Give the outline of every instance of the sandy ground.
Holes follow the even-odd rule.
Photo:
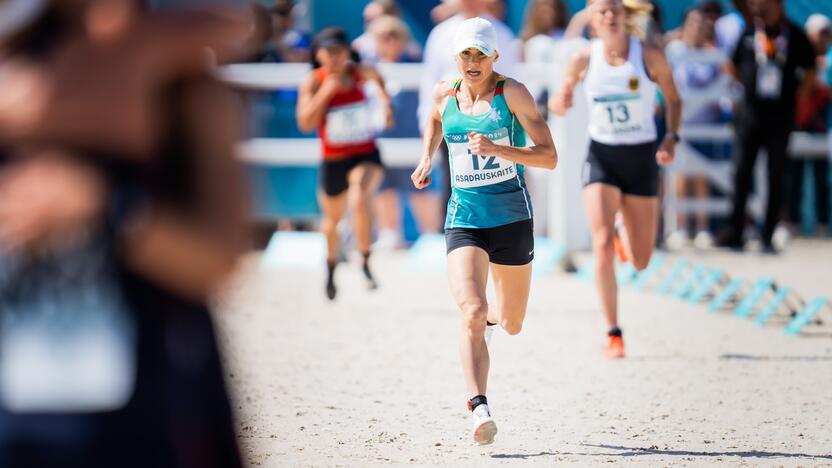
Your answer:
[[[239,426],[239,439],[245,460],[254,466],[345,466],[404,465],[433,466],[631,466],[832,466],[832,332],[794,338],[785,336],[779,323],[760,328],[728,313],[709,314],[703,306],[693,306],[649,292],[622,291],[622,322],[628,346],[627,359],[609,363],[600,357],[605,331],[592,285],[567,274],[552,274],[534,280],[526,324],[520,336],[495,335],[488,397],[500,431],[494,445],[479,448],[470,442],[470,421],[457,353],[458,318],[443,273],[409,273],[402,253],[375,260],[382,288],[374,293],[363,290],[355,263],[339,270],[340,297],[330,305],[323,296],[323,272],[261,272],[253,255],[218,308],[217,319]],[[711,254],[706,258],[714,265],[765,274],[767,268],[793,282],[807,280],[807,296],[829,288],[832,247],[829,243],[801,247],[774,260],[752,255]]]

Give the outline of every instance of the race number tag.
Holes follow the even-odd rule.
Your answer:
[[[333,107],[327,112],[325,130],[327,141],[335,145],[347,145],[367,142],[374,137],[371,115],[369,107],[365,102],[351,104]]]
[[[515,163],[495,156],[473,154],[468,147],[468,135],[463,133],[447,134],[446,139],[448,143],[450,156],[452,160],[453,186],[459,188],[472,188],[490,185],[510,180],[516,177],[517,171]],[[504,128],[494,132],[482,134],[495,144],[507,146],[511,144],[508,134],[508,129]]]
[[[600,96],[593,99],[593,105],[591,111],[591,122],[601,134],[610,135],[621,135],[642,130],[644,112],[643,104],[638,93],[623,94]]]
[[[767,99],[779,99],[781,93],[782,81],[782,70],[772,61],[768,60],[763,64],[758,65],[757,72],[757,92],[758,96]]]

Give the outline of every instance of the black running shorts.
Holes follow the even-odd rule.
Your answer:
[[[533,220],[529,219],[509,224],[490,228],[477,229],[473,228],[454,228],[446,229],[445,234],[447,254],[460,247],[470,246],[477,247],[485,251],[489,256],[489,261],[496,264],[507,265],[526,265],[534,259],[534,247]]]
[[[629,195],[655,197],[658,193],[659,171],[656,159],[656,146],[654,142],[632,145],[609,145],[591,141],[587,158],[584,164],[582,176],[584,187],[596,183],[600,183],[618,187],[624,195]]]
[[[320,181],[322,189],[327,196],[336,196],[342,194],[348,187],[348,175],[350,171],[359,165],[365,163],[371,163],[383,167],[379,152],[377,150],[370,153],[346,157],[344,159],[330,160],[324,160],[320,167]]]

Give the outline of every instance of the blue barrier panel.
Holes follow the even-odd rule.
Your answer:
[[[279,231],[274,233],[263,254],[260,267],[265,270],[273,269],[280,270],[293,270],[312,271],[323,270],[326,264],[326,256],[327,248],[324,236],[318,232],[307,232]]]
[[[693,268],[688,275],[676,288],[673,292],[674,297],[678,299],[683,299],[693,288],[705,272],[705,267],[698,265]]]
[[[616,266],[616,279],[618,284],[622,286],[626,286],[630,284],[634,279],[637,273],[638,273],[632,263],[628,262],[624,263],[618,263]]]
[[[446,269],[446,248],[445,239],[443,234],[422,234],[412,246],[409,250],[407,263],[409,269],[416,271],[431,272],[444,272]]]
[[[754,319],[754,323],[759,326],[761,326],[776,312],[779,307],[785,300],[787,298],[790,291],[786,286],[778,290],[776,294]]]
[[[734,314],[739,317],[747,317],[751,315],[755,306],[767,291],[772,287],[773,281],[768,278],[762,278],[755,282],[748,294],[738,303],[734,311]]]
[[[544,275],[553,271],[566,253],[566,248],[564,243],[554,241],[545,237],[540,237],[536,236],[534,242],[534,255],[532,275],[536,277]]]
[[[669,274],[659,285],[656,291],[660,294],[666,294],[670,293],[674,285],[688,266],[689,262],[683,259],[677,261],[674,265]]]
[[[654,254],[651,259],[646,269],[637,274],[633,285],[636,290],[641,290],[661,269],[665,262],[665,256],[658,254]]]
[[[785,331],[787,335],[793,336],[799,334],[804,327],[809,324],[822,308],[828,304],[828,300],[823,297],[816,297],[806,305],[790,323],[786,326]]]
[[[690,303],[699,303],[717,286],[723,277],[723,272],[717,269],[712,269],[705,272],[705,277],[699,284],[699,285],[691,290],[686,299]]]
[[[721,291],[715,296],[713,300],[709,303],[708,308],[709,312],[714,313],[720,310],[727,302],[733,298],[735,294],[739,291],[743,284],[743,278],[735,278]]]

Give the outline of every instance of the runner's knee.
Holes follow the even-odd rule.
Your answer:
[[[466,301],[460,306],[462,314],[463,326],[473,331],[481,329],[484,331],[487,318],[488,306],[484,300],[478,298]]]
[[[510,335],[516,335],[520,333],[522,329],[522,320],[515,320],[503,319],[500,324],[503,329]]]
[[[605,260],[612,261],[614,252],[613,235],[613,231],[610,229],[601,229],[593,233],[593,251],[598,258],[603,261]]]
[[[650,258],[650,253],[639,253],[633,252],[632,265],[639,271],[644,270],[648,266]]]

